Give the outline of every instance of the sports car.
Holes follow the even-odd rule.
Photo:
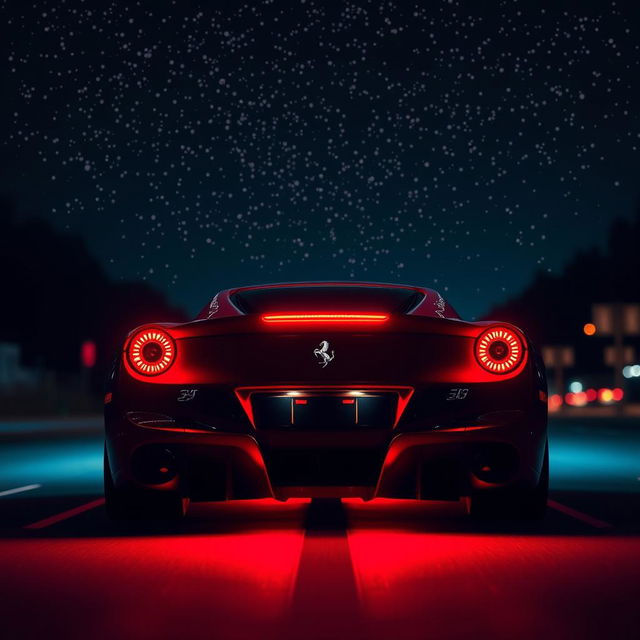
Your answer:
[[[219,501],[268,497],[283,501],[295,497],[328,498],[459,500],[477,517],[538,518],[545,512],[548,485],[547,394],[544,364],[523,330],[502,321],[464,322],[439,292],[416,286],[346,282],[310,282],[253,286],[225,290],[214,296],[193,321],[179,324],[158,323],[137,327],[128,335],[108,377],[105,399],[106,438],[104,464],[106,509],[112,518],[172,518],[184,515],[190,501]]]

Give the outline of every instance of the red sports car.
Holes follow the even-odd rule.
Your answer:
[[[285,500],[291,497],[385,497],[426,500],[465,500],[472,515],[535,518],[544,514],[548,483],[547,396],[544,366],[535,348],[520,329],[504,322],[464,322],[438,292],[422,287],[350,282],[310,282],[243,287],[219,292],[193,321],[182,324],[149,324],[130,332],[109,376],[105,405],[105,494],[108,513],[115,518],[163,518],[184,516],[189,502],[268,497]]]

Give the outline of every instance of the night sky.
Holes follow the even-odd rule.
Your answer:
[[[640,143],[640,13],[632,2],[319,2],[163,2],[17,1],[1,1],[2,127],[0,192],[11,195],[22,212],[45,216],[59,229],[85,236],[91,250],[114,278],[147,280],[194,313],[219,288],[263,282],[309,279],[353,279],[420,284],[440,289],[462,315],[471,318],[522,289],[539,269],[557,272],[577,249],[600,243],[613,216],[631,215],[640,195],[638,163]]]

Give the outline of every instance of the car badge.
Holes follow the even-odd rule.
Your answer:
[[[180,389],[177,398],[177,402],[189,402],[195,399],[198,389]]]
[[[314,349],[313,353],[318,359],[318,363],[324,368],[334,359],[335,355],[334,349],[329,354],[329,341],[323,340],[318,347]]]

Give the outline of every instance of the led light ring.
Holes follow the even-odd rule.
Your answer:
[[[143,329],[133,336],[128,347],[127,352],[129,362],[133,369],[138,373],[149,376],[159,375],[168,369],[174,363],[176,352],[176,348],[173,339],[165,332],[159,329]],[[156,361],[151,361],[144,357],[144,347],[151,344],[158,344],[162,350],[160,358]]]
[[[480,335],[476,340],[475,351],[476,358],[481,366],[486,370],[492,373],[499,375],[510,373],[520,365],[524,357],[525,349],[523,341],[516,332],[504,327],[495,327],[489,329]],[[492,355],[490,351],[491,345],[501,341],[507,346],[508,350],[507,354],[504,358],[499,359]]]

